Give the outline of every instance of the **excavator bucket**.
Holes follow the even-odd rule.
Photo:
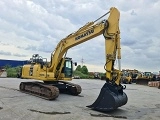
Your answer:
[[[91,105],[87,106],[88,107],[95,110],[104,112],[111,111],[118,108],[118,107],[122,106],[126,104],[128,100],[127,95],[123,92],[123,88],[121,85],[121,87],[116,85],[114,85],[110,83],[108,83],[106,82],[103,87],[102,87],[99,95],[95,102]],[[118,88],[120,87],[120,89]]]

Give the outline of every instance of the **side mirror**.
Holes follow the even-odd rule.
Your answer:
[[[76,65],[74,66],[77,66],[77,62],[73,63]]]

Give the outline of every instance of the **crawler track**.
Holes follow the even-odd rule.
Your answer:
[[[66,87],[65,86],[66,90],[65,89],[66,93],[77,96],[78,95],[80,94],[82,90],[80,85],[68,82],[64,81],[59,81],[59,84],[64,84]],[[59,89],[61,93],[62,92],[63,94],[63,90]]]
[[[80,94],[82,90],[80,85],[68,82],[64,81],[46,81],[43,83],[48,84],[52,86],[55,86],[59,89],[60,93],[64,93],[77,96],[78,95]]]
[[[46,85],[44,83],[38,82],[21,82],[19,88],[21,92],[26,92],[24,93],[32,94],[32,95],[40,97],[44,99],[51,100],[55,99],[59,96],[59,92],[58,88],[54,86]]]
[[[76,96],[80,94],[82,90],[80,85],[79,87],[79,85],[68,82],[62,81],[47,81],[46,83],[46,80],[43,84],[43,82],[21,82],[19,87],[20,91],[25,93],[40,97],[41,98],[49,100],[53,100],[57,98],[59,96],[59,92],[68,94]]]

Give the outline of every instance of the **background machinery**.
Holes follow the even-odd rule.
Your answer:
[[[94,79],[100,79],[100,73],[98,72],[94,72]]]
[[[131,71],[122,69],[122,73],[121,82],[125,84],[131,84],[132,82],[132,76]]]
[[[34,54],[30,60],[30,63],[23,66],[21,72],[21,78],[36,79],[44,82],[37,82],[39,81],[31,82],[21,82],[19,87],[20,91],[34,95],[42,98],[51,100],[57,98],[59,94],[59,92],[66,93],[74,95],[77,95],[81,93],[81,89],[80,85],[74,84],[66,81],[72,80],[72,73],[73,63],[71,58],[66,57],[68,49],[82,43],[92,39],[100,35],[103,35],[105,39],[105,49],[106,63],[104,67],[106,71],[106,82],[102,88],[98,97],[96,101],[92,105],[86,106],[92,109],[100,111],[110,111],[116,109],[121,106],[127,104],[127,95],[123,91],[124,87],[120,84],[121,72],[119,63],[119,70],[114,69],[114,63],[117,57],[120,63],[121,56],[120,55],[120,36],[119,23],[120,13],[116,8],[112,7],[109,12],[104,15],[93,22],[89,22],[78,30],[76,32],[72,33],[65,38],[60,41],[54,51],[51,55],[51,60],[48,64],[47,59],[43,58],[37,54]],[[102,17],[107,16],[105,15],[109,14],[109,18],[99,21]]]
[[[136,84],[148,85],[149,80],[150,81],[153,81],[153,74],[150,72],[139,72],[137,77],[136,80]]]
[[[122,73],[121,82],[127,84],[131,84],[132,82],[136,82],[136,77],[137,79],[138,73],[139,71],[135,69],[122,69]]]

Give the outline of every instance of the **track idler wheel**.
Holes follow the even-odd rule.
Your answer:
[[[100,111],[105,111],[103,112],[110,111],[111,111],[118,108],[118,107],[122,106],[126,104],[128,100],[127,96],[123,91],[123,86],[119,85],[120,86],[112,84],[108,82],[106,82],[103,87],[102,87],[99,95],[95,102],[91,105],[87,106],[88,107],[95,110]]]
[[[25,86],[23,82],[21,84],[20,82],[19,89],[23,91],[25,88]]]

